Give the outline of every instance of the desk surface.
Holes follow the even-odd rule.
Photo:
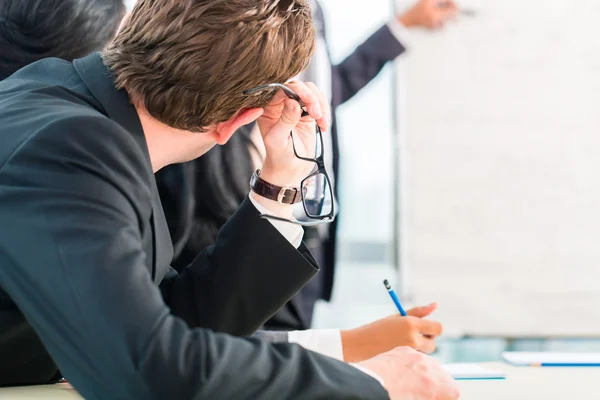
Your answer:
[[[507,379],[494,381],[460,381],[459,385],[461,392],[460,400],[583,400],[598,398],[600,375],[600,368],[593,367],[589,368],[515,367],[502,363],[484,363],[483,365],[491,369],[505,371]]]
[[[507,380],[491,381],[460,381],[461,400],[586,400],[598,397],[600,377],[600,368],[538,368],[514,367],[501,363],[482,364],[492,369],[505,371],[507,375]],[[66,384],[15,388],[0,388],[0,399],[5,400],[32,400],[36,399],[61,400],[73,400],[82,398]]]
[[[39,399],[50,400],[79,400],[83,398],[68,384],[60,383],[62,384],[21,387],[0,388],[0,399],[5,400],[35,400]]]

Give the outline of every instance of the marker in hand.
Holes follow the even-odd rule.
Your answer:
[[[402,316],[407,316],[406,312],[403,308],[395,292],[391,287],[387,279],[383,281],[383,282],[389,294],[396,306],[398,310]]]
[[[473,9],[471,9],[460,7],[457,10],[458,13],[464,16],[468,16],[473,17],[477,15],[477,12]],[[439,1],[437,5],[438,8],[448,8],[453,4],[447,1]]]

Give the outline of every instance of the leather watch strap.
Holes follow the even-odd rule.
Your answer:
[[[284,204],[295,204],[302,201],[301,193],[299,188],[287,188],[275,185],[272,184],[260,178],[260,169],[254,172],[250,181],[250,187],[255,193],[261,196],[278,202]]]

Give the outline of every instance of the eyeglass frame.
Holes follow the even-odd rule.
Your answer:
[[[302,202],[305,213],[308,218],[319,221],[309,222],[293,220],[267,214],[260,214],[261,218],[269,219],[296,224],[303,226],[315,226],[327,223],[332,223],[335,219],[335,197],[332,184],[326,169],[324,161],[324,148],[323,135],[319,125],[315,122],[316,127],[315,132],[319,137],[321,146],[321,154],[314,158],[303,157],[298,154],[296,149],[292,130],[290,133],[295,157],[301,160],[317,164],[317,169],[302,180],[300,184],[300,189],[302,198]],[[311,178],[320,174],[324,175],[331,197],[331,210],[327,215],[319,216],[313,216],[309,213],[306,205],[305,194],[303,188],[306,181]],[[310,115],[306,109],[306,105],[297,94],[285,85],[277,83],[271,83],[243,91],[244,96],[264,90],[273,88],[280,89],[291,99],[296,100],[300,105],[302,109],[301,118]]]

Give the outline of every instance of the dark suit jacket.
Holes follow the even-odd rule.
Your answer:
[[[405,51],[404,46],[399,42],[386,25],[384,25],[374,33],[339,64],[332,66],[332,100],[333,120],[331,132],[333,143],[333,165],[336,182],[339,182],[338,172],[340,159],[337,125],[335,115],[336,108],[349,100],[378,75],[381,70],[388,62],[393,60]],[[335,251],[335,244],[337,236],[337,225],[339,221],[339,217],[330,226],[329,237],[324,244],[324,258],[321,264],[324,282],[322,299],[330,300],[334,281]],[[325,19],[323,12],[317,2],[313,2],[317,7],[314,14],[315,24],[318,30],[317,35],[323,36],[327,44],[327,37]]]
[[[35,331],[67,379],[88,399],[187,399],[194,398],[217,399],[323,399],[388,398],[384,389],[373,379],[350,366],[288,344],[271,344],[255,339],[239,339],[213,330],[239,335],[250,334],[290,298],[317,270],[306,249],[295,250],[268,222],[259,218],[257,210],[247,200],[222,230],[215,246],[205,251],[179,276],[169,266],[172,250],[141,125],[125,91],[115,91],[112,77],[97,54],[71,63],[55,59],[44,60],[23,69],[0,84],[0,295],[1,332],[13,332],[2,337],[0,362],[5,364],[26,355],[28,349],[15,349],[20,332]]]

